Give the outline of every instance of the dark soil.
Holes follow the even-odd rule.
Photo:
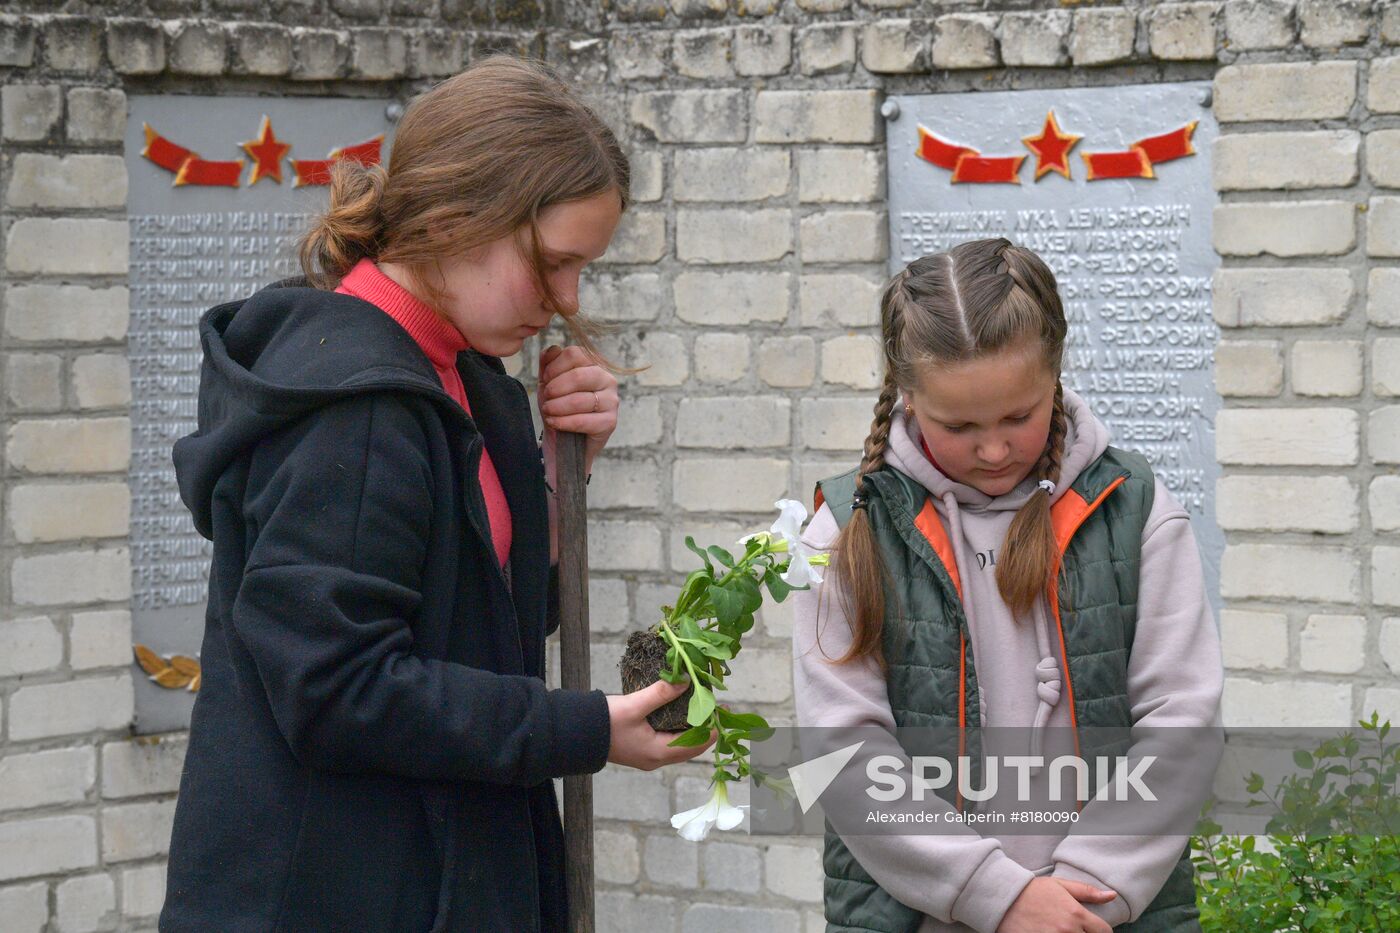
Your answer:
[[[659,675],[664,667],[668,645],[660,635],[650,631],[639,631],[629,636],[626,649],[619,663],[623,692],[628,693],[645,688],[660,679]],[[686,718],[690,699],[693,694],[693,687],[688,687],[685,693],[657,709],[648,715],[648,721],[657,732],[680,732],[689,728]]]

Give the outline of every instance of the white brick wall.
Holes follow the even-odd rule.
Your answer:
[[[96,773],[96,750],[89,746],[8,755],[0,760],[0,811],[17,810],[60,804],[82,802],[93,789]]]
[[[76,933],[88,933],[104,928],[108,921],[115,919],[116,903],[115,885],[111,876],[104,873],[69,878],[56,886],[56,913],[59,929]]]
[[[25,218],[14,222],[9,231],[6,243],[6,270],[13,275],[125,275],[128,265],[128,233],[126,224],[115,221],[96,219],[67,219]]]
[[[790,218],[787,211],[746,208],[742,209],[679,210],[677,214],[677,256],[682,262],[702,264],[774,262],[781,259],[792,250],[793,242]]]
[[[782,150],[754,150],[735,148],[709,148],[705,149],[683,149],[676,152],[674,165],[673,194],[676,201],[755,201],[779,197],[788,191],[791,168],[789,154]]]
[[[1352,692],[1350,686],[1338,683],[1292,679],[1265,682],[1248,678],[1226,676],[1222,701],[1222,714],[1226,723],[1239,728],[1344,727],[1352,725]]]
[[[1288,617],[1283,613],[1247,611],[1227,609],[1221,613],[1219,620],[1223,661],[1227,668],[1238,669],[1279,670],[1287,667],[1289,655],[1289,640]]]
[[[1353,131],[1311,131],[1306,132],[1248,133],[1224,135],[1217,140],[1212,165],[1216,190],[1299,189],[1349,186],[1357,180],[1360,134]],[[1288,158],[1277,158],[1280,152],[1288,152]]]
[[[1364,616],[1315,614],[1308,617],[1300,635],[1301,667],[1306,671],[1345,674],[1357,673],[1365,663],[1365,648],[1367,621]]]
[[[684,322],[706,325],[743,325],[762,322],[783,322],[788,315],[792,285],[791,276],[786,273],[731,271],[722,273],[700,272],[682,272],[675,277],[674,298],[677,317]]]
[[[64,815],[30,819],[24,818],[0,823],[0,882],[71,871],[95,866],[97,859],[97,839],[96,824],[91,816]]]
[[[63,642],[61,634],[50,618],[41,616],[0,621],[0,678],[54,669],[62,662]]]
[[[1220,122],[1282,120],[1314,120],[1344,118],[1357,97],[1358,63],[1350,61],[1311,62],[1233,65],[1220,69],[1216,75],[1215,113]]]
[[[1222,463],[1245,465],[1349,465],[1357,462],[1360,424],[1356,412],[1345,409],[1321,408],[1299,409],[1226,409],[1217,417],[1217,457]]]
[[[878,212],[855,210],[827,210],[803,217],[800,222],[801,256],[804,263],[858,262],[877,262],[884,259],[887,251],[887,230],[884,215]]]
[[[1294,343],[1290,359],[1292,387],[1295,393],[1306,396],[1329,397],[1356,396],[1362,391],[1363,348],[1359,341],[1341,340],[1301,340]]]
[[[1217,518],[1223,529],[1245,531],[1293,531],[1341,534],[1357,531],[1360,515],[1358,490],[1353,480],[1337,476],[1303,476],[1247,474],[1223,477],[1217,484]]]
[[[1273,397],[1282,391],[1284,376],[1284,366],[1279,344],[1275,341],[1223,341],[1217,345],[1214,356],[1216,389],[1224,397],[1246,396]]]
[[[1356,554],[1352,549],[1341,547],[1282,544],[1229,544],[1226,549],[1222,563],[1222,591],[1227,598],[1299,600],[1346,604],[1355,602],[1360,596],[1360,574]]]
[[[1294,0],[1253,0],[1253,2],[1232,2],[1223,4],[1223,18],[1226,35],[1232,49],[1243,51],[1280,48],[1288,45],[1295,39],[1296,29],[1293,20]]]
[[[13,740],[28,740],[124,728],[132,721],[133,697],[131,675],[124,673],[120,675],[78,679],[65,682],[20,687],[11,695],[9,705],[9,737]]]
[[[1132,56],[1136,29],[1136,18],[1131,10],[1116,8],[1097,9],[1090,8],[1075,10],[1068,51],[1075,66],[1102,66],[1126,60]]]
[[[933,8],[899,0],[708,0],[600,6],[601,43],[548,40],[549,54],[577,71],[632,155],[634,207],[581,291],[590,312],[619,326],[608,351],[649,371],[624,380],[624,417],[590,489],[596,682],[611,688],[623,633],[650,620],[695,558],[680,543],[685,532],[721,545],[768,523],[777,496],[809,497],[812,479],[849,469],[869,426],[879,373],[878,301],[886,276],[884,95],[893,91],[1133,83],[1215,73],[1214,109],[1224,132],[1208,158],[1219,194],[1213,312],[1224,332],[1214,374],[1225,404],[1217,425],[1219,519],[1227,536],[1221,628],[1227,668],[1226,721],[1233,725],[1317,722],[1342,726],[1371,706],[1400,711],[1400,551],[1390,539],[1400,528],[1400,230],[1400,16],[1389,4],[1320,0],[1040,6],[1002,2]],[[43,21],[32,50],[16,49],[0,99],[0,249],[0,423],[0,534],[0,926],[18,931],[151,928],[164,896],[164,855],[185,737],[130,738],[132,676],[126,472],[130,458],[125,158],[126,75],[197,74],[227,66],[321,82],[334,90],[335,60],[311,61],[309,32],[201,49],[209,30],[183,26],[140,55],[107,37],[67,40]],[[601,930],[822,930],[813,841],[720,838],[693,851],[675,843],[664,819],[705,797],[703,764],[657,774],[598,777]],[[733,693],[775,717],[791,716],[790,607],[766,607]],[[340,35],[320,29],[361,77],[394,71],[382,35],[377,54],[355,24]],[[451,30],[474,53],[479,30],[461,22]],[[206,21],[242,4],[220,0],[201,15]]]
[[[175,800],[157,801],[104,806],[101,813],[102,840],[101,845],[103,858],[107,862],[121,862],[167,854],[175,806]]]
[[[1255,256],[1266,254],[1282,258],[1321,255],[1339,255],[1350,251],[1356,242],[1355,206],[1346,201],[1320,201],[1256,202],[1224,204],[1216,208],[1214,220],[1214,238],[1217,251],[1226,256]]]

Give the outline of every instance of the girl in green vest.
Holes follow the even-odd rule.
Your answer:
[[[986,239],[913,261],[889,283],[880,306],[886,376],[858,469],[819,484],[818,509],[803,540],[833,557],[822,587],[795,594],[794,677],[798,724],[827,727],[924,725],[1046,728],[1084,726],[1210,727],[1218,724],[1223,674],[1217,633],[1188,516],[1141,457],[1109,446],[1107,428],[1059,378],[1067,326],[1053,273],[1036,254],[1002,239]],[[824,861],[828,931],[1016,933],[1199,930],[1185,836],[1027,835],[838,835],[829,831]]]

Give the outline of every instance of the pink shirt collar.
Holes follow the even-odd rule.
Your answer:
[[[405,329],[419,345],[436,368],[448,368],[454,365],[458,353],[471,347],[469,342],[455,327],[441,318],[434,310],[384,274],[372,259],[363,258],[342,280],[339,290],[348,292],[381,308]]]

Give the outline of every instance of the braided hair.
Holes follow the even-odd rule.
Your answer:
[[[881,645],[888,574],[878,549],[866,508],[866,477],[884,468],[890,428],[901,390],[919,385],[919,373],[926,366],[965,362],[1032,340],[1039,346],[1045,365],[1057,376],[1052,414],[1044,450],[1033,471],[1037,481],[1059,482],[1064,451],[1066,417],[1060,371],[1067,326],[1053,273],[1036,254],[1001,238],[965,242],[945,252],[917,258],[891,280],[882,297],[881,314],[885,375],[858,471],[851,518],[833,546],[833,567],[845,586],[843,597],[854,635],[851,647],[840,663],[873,656],[884,667]],[[996,572],[997,588],[1015,615],[1023,615],[1048,588],[1058,567],[1058,552],[1050,519],[1050,491],[1041,484],[1018,513],[1008,531]]]

